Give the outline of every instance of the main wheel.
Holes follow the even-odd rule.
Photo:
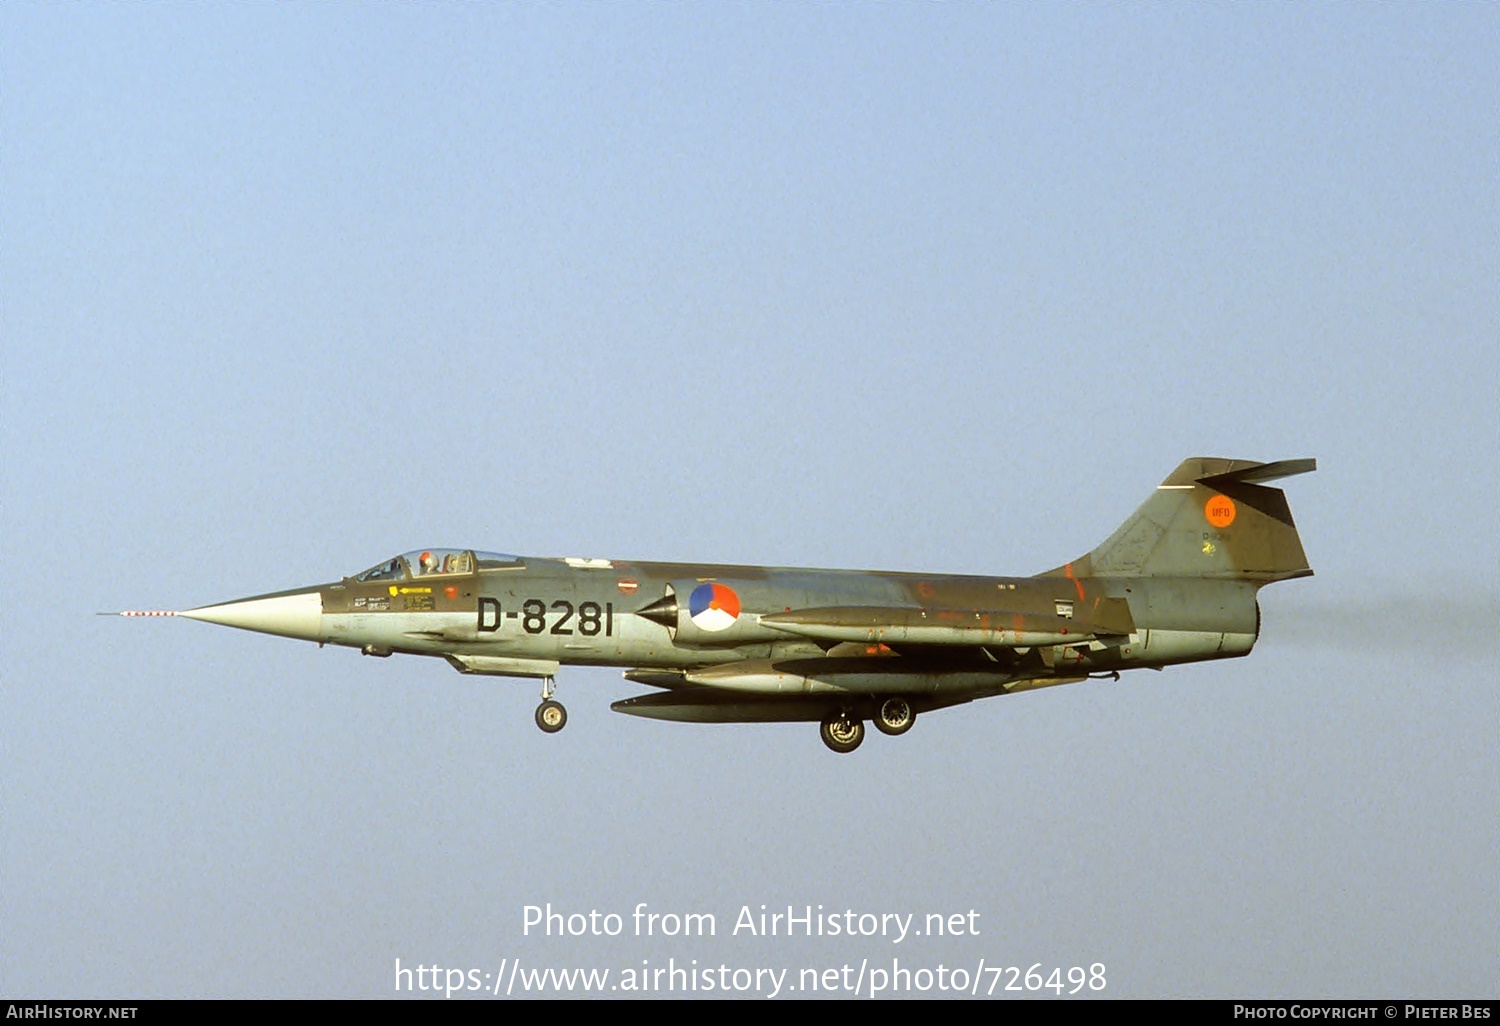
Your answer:
[[[826,718],[820,726],[820,736],[827,747],[838,753],[848,753],[858,748],[865,736],[865,728],[863,722],[843,713],[839,713]]]
[[[886,735],[895,736],[903,734],[911,728],[915,719],[915,713],[910,704],[905,699],[898,697],[890,697],[881,702],[873,721],[876,728]]]
[[[538,727],[546,733],[555,733],[563,729],[567,721],[567,715],[564,705],[554,700],[549,699],[542,702],[537,708],[535,714],[535,720]]]

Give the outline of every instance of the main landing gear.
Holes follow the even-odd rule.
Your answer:
[[[882,702],[873,721],[878,730],[889,736],[897,736],[903,734],[911,728],[915,719],[915,712],[905,699],[898,697],[889,697]]]
[[[857,714],[847,709],[828,715],[820,724],[820,736],[827,747],[838,753],[848,753],[858,748],[864,739],[866,731],[863,721]],[[886,735],[897,736],[905,733],[911,728],[915,720],[916,713],[909,701],[901,697],[891,696],[879,701],[872,720],[876,728]]]
[[[858,748],[865,736],[865,728],[862,720],[853,717],[847,712],[842,711],[824,718],[820,727],[820,736],[827,747],[838,753],[848,753]]]
[[[563,729],[567,721],[567,712],[562,704],[551,697],[555,690],[555,680],[551,677],[545,677],[543,683],[541,696],[543,700],[535,711],[535,722],[540,729],[547,733],[555,733]]]

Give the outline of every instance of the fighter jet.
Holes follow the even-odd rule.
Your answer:
[[[121,616],[174,616],[359,650],[366,656],[416,655],[440,657],[461,673],[540,680],[536,724],[547,733],[563,730],[568,713],[554,697],[555,677],[563,665],[623,667],[625,678],[660,690],[614,702],[611,709],[633,716],[697,723],[817,721],[823,742],[835,752],[852,752],[864,741],[866,720],[887,736],[907,733],[918,715],[980,699],[1103,677],[1118,679],[1120,672],[1249,654],[1261,629],[1257,592],[1268,583],[1312,575],[1283,492],[1263,483],[1316,469],[1312,458],[1260,463],[1220,458],[1186,459],[1106,541],[1085,555],[1035,576],[1001,577],[518,556],[468,549],[430,547],[395,556],[341,580],[182,611],[126,611]]]

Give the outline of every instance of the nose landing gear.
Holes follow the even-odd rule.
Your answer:
[[[542,731],[551,734],[562,730],[567,721],[567,713],[565,707],[559,702],[552,699],[555,688],[555,680],[551,676],[544,678],[541,696],[543,700],[535,712],[535,722]]]

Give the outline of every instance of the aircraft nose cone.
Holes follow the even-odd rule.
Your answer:
[[[304,591],[240,600],[181,612],[176,615],[201,621],[294,638],[317,639],[321,632],[322,598],[318,588]]]

